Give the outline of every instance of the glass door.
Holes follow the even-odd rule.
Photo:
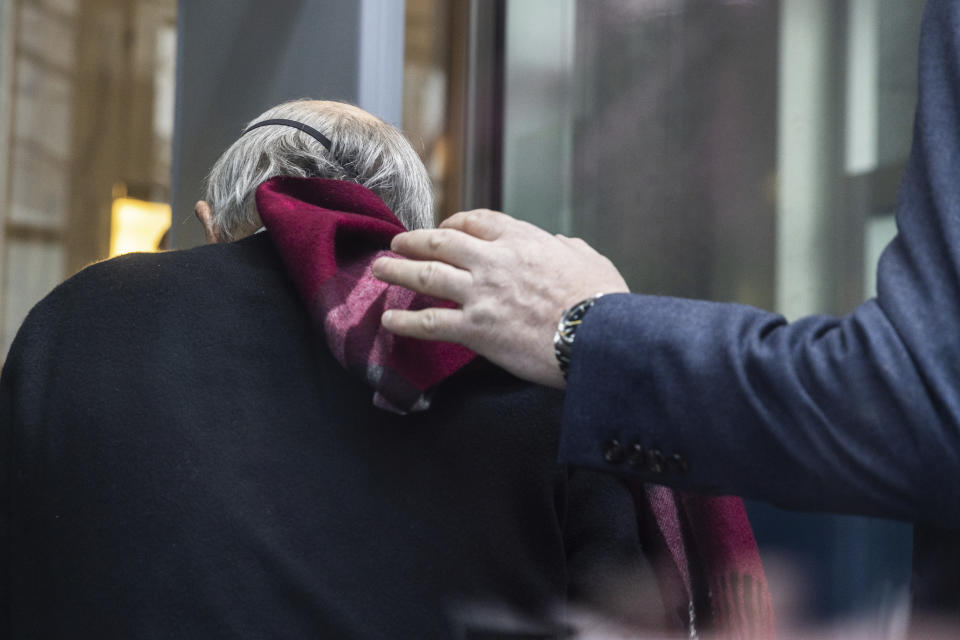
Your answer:
[[[0,263],[0,357],[4,357],[28,310],[58,283],[94,261],[109,257],[115,251],[163,249],[170,222],[169,197],[176,33],[176,0],[0,0]]]
[[[845,313],[873,294],[873,275],[879,251],[894,234],[891,212],[909,145],[916,90],[916,55],[922,0],[510,0],[506,10],[504,80],[503,209],[553,231],[580,236],[615,262],[634,291],[753,304],[795,318],[812,313]],[[773,587],[775,594],[797,593],[791,584],[807,584],[798,611],[816,622],[866,607],[879,625],[894,625],[904,607],[910,557],[910,530],[904,525],[864,519],[786,513],[765,505],[749,505],[765,555],[787,559],[793,577]]]

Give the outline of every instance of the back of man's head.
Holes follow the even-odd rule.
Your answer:
[[[409,143],[397,129],[355,106],[335,101],[297,100],[273,107],[250,122],[250,126],[268,119],[292,120],[311,127],[330,140],[330,149],[307,133],[293,127],[280,124],[258,127],[244,134],[226,150],[213,166],[207,180],[206,199],[210,206],[212,221],[222,241],[236,240],[252,233],[262,225],[255,204],[255,189],[263,182],[276,176],[319,177],[352,181],[369,189],[379,196],[408,229],[434,227],[433,199],[431,184],[426,169]]]

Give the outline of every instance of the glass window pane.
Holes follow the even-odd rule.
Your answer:
[[[115,199],[127,196],[156,205],[166,205],[169,190],[176,40],[176,0],[0,0],[0,120],[5,128],[0,131],[0,251],[5,257],[0,263],[0,338],[4,355],[28,309],[60,281],[94,261],[108,257],[111,244],[111,213]]]
[[[613,260],[636,292],[748,303],[796,317],[816,312],[845,313],[872,294],[876,256],[895,230],[890,217],[909,146],[916,91],[916,56],[922,0],[557,0],[510,1],[506,29],[504,180],[504,210],[555,231],[577,234]],[[762,505],[750,505],[765,553],[789,551],[811,589],[803,594],[802,613],[818,617],[872,607],[882,617],[901,611],[910,558],[910,529],[904,525],[851,518],[790,514]]]

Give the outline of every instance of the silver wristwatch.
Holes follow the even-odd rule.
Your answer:
[[[579,302],[566,310],[560,319],[554,339],[554,349],[558,364],[564,378],[567,378],[571,357],[573,344],[577,330],[587,312],[602,294],[598,294]]]

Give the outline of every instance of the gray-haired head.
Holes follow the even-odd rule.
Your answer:
[[[243,135],[227,149],[215,163],[207,179],[206,200],[210,204],[212,220],[222,240],[231,241],[253,233],[261,224],[255,201],[256,188],[263,182],[277,176],[318,177],[354,181],[377,194],[408,229],[434,227],[433,196],[428,173],[409,142],[397,129],[355,106],[336,101],[296,100],[273,107],[249,123],[253,124],[268,119],[289,119],[308,125],[326,136],[332,142],[330,151],[308,134],[292,127],[281,125],[262,126]]]

